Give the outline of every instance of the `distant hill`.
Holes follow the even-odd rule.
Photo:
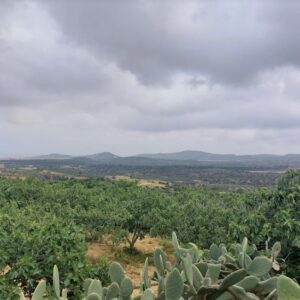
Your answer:
[[[53,153],[55,154],[43,155],[27,158],[27,160],[45,160],[57,161],[68,160],[69,163],[84,165],[112,165],[135,166],[212,166],[258,168],[300,168],[300,154],[275,155],[269,154],[247,155],[223,154],[217,154],[200,151],[185,150],[185,151],[170,153],[149,153],[139,154],[134,156],[122,157],[109,152],[105,152],[82,156],[75,156]]]
[[[96,161],[106,161],[113,160],[119,158],[120,158],[120,157],[112,153],[108,152],[101,152],[103,153],[98,153],[90,155],[84,156],[86,157]]]
[[[164,160],[188,161],[192,161],[200,163],[215,163],[219,165],[223,163],[227,165],[233,164],[243,166],[268,167],[300,167],[300,154],[275,155],[271,154],[244,155],[226,154],[216,154],[200,151],[195,151],[188,150],[184,151],[171,153],[143,154],[140,154],[137,156],[142,157]]]
[[[236,155],[232,154],[214,154],[206,152],[200,151],[195,151],[188,150],[179,152],[172,153],[168,153],[146,154],[140,154],[137,156],[142,157],[160,159],[181,160],[205,161],[227,161],[234,160],[236,159]]]
[[[37,160],[60,160],[71,159],[72,157],[71,155],[67,155],[63,154],[53,153],[54,154],[41,155],[28,158],[28,159]]]

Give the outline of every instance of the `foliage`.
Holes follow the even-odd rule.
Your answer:
[[[238,241],[246,236],[269,256],[268,246],[278,241],[283,245],[279,260],[282,272],[300,281],[300,220],[300,171],[291,170],[280,179],[277,189],[257,189],[246,192],[230,192],[193,187],[147,188],[137,186],[135,182],[95,179],[77,180],[73,179],[59,180],[16,179],[0,178],[0,240],[3,247],[0,251],[0,268],[10,265],[14,268],[5,277],[6,284],[21,284],[30,293],[37,280],[42,276],[50,277],[52,265],[57,264],[68,286],[78,286],[81,274],[92,272],[85,259],[86,241],[95,241],[106,235],[110,236],[113,244],[118,245],[126,238],[132,253],[137,239],[143,238],[145,234],[158,235],[163,238],[169,236],[175,230],[180,240],[184,243],[194,240],[200,247],[208,248],[211,243],[228,245],[231,241]]]
[[[96,278],[101,279],[102,283],[107,284],[110,282],[109,273],[109,265],[108,261],[106,257],[100,257],[96,263],[92,265],[88,265],[88,276],[92,278]]]
[[[64,279],[63,285],[70,287],[75,290],[79,287],[84,277],[91,275],[101,275],[101,269],[105,269],[105,262],[94,267],[89,266],[86,261],[86,252],[87,248],[82,231],[70,220],[58,218],[49,214],[39,215],[34,210],[27,208],[20,213],[17,209],[11,208],[5,213],[1,212],[0,217],[1,228],[0,235],[1,248],[0,253],[0,268],[1,270],[8,266],[12,269],[2,278],[11,285],[14,284],[21,285],[26,294],[31,294],[37,280],[43,277],[48,280],[52,277],[51,265],[58,265]],[[1,289],[0,294],[1,300],[6,298],[5,290]]]
[[[17,286],[15,282],[10,282],[12,281],[5,277],[7,276],[0,275],[0,298],[2,299],[11,300],[15,300],[19,299],[20,290]]]
[[[278,279],[278,283],[277,287],[278,293],[278,299],[281,300],[295,300],[299,299],[300,291],[300,287],[294,281],[287,277],[282,275]]]
[[[242,211],[239,218],[232,222],[231,227],[231,235],[235,239],[244,235],[250,236],[251,240],[257,244],[262,248],[269,243],[280,241],[282,245],[282,253],[283,267],[290,276],[295,277],[300,281],[300,190],[300,170],[290,170],[279,180],[277,189],[270,191],[264,191],[254,197],[250,198],[250,201],[246,202],[246,209]],[[235,232],[233,234],[233,227]]]
[[[179,162],[160,160],[156,161],[158,165],[148,161],[143,163],[134,162],[131,157],[125,164],[113,164],[101,161],[98,162],[85,159],[55,160],[15,160],[1,161],[4,165],[2,173],[18,177],[23,177],[34,176],[43,179],[59,179],[63,177],[70,177],[79,176],[90,177],[95,176],[99,177],[110,176],[130,176],[141,179],[157,179],[170,182],[177,184],[187,184],[195,186],[206,186],[224,189],[248,189],[252,187],[274,187],[276,184],[276,179],[281,175],[276,170],[293,166],[299,166],[299,161],[289,162],[280,160],[276,162],[271,162],[264,157],[256,162],[252,160],[247,163],[222,161],[201,161],[196,162],[186,161]]]

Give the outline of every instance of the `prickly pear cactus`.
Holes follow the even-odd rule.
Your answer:
[[[140,286],[135,288],[130,278],[126,276],[122,267],[119,263],[113,262],[110,267],[109,272],[111,283],[108,287],[102,287],[100,280],[86,279],[83,284],[84,294],[83,300],[205,300],[300,300],[300,288],[298,284],[286,276],[274,276],[274,264],[280,252],[280,245],[278,241],[268,253],[270,257],[260,256],[255,246],[249,244],[246,238],[239,244],[234,244],[228,251],[224,244],[218,245],[214,244],[207,250],[201,251],[195,244],[189,243],[186,248],[180,246],[175,232],[172,234],[172,241],[174,249],[175,262],[172,266],[167,260],[167,255],[160,249],[154,250],[154,263],[156,270],[153,274],[149,274],[149,262],[147,258],[141,273]],[[57,300],[67,300],[67,289],[61,292],[58,268],[54,265],[53,274],[53,290]],[[41,281],[32,296],[32,300],[47,300],[46,281]],[[138,287],[141,293],[133,298],[133,293]],[[19,300],[25,300],[24,296],[21,292]]]
[[[300,299],[300,286],[295,282],[289,278],[285,276],[281,275],[283,276],[279,276],[277,286],[278,300],[295,300]]]

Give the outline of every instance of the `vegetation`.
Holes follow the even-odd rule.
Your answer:
[[[208,250],[202,251],[194,244],[190,243],[188,248],[184,248],[179,245],[176,234],[173,233],[172,239],[176,260],[172,266],[166,259],[166,254],[159,248],[154,251],[154,260],[156,268],[153,276],[149,277],[148,266],[148,260],[146,259],[141,277],[140,288],[140,295],[132,297],[134,286],[132,281],[125,274],[120,264],[113,262],[109,269],[111,284],[105,288],[99,280],[86,279],[83,284],[84,288],[83,300],[108,300],[112,299],[127,300],[133,299],[148,300],[186,300],[204,300],[208,299],[223,300],[258,300],[262,299],[269,300],[294,300],[299,299],[300,287],[290,279],[284,276],[278,276],[274,270],[276,260],[280,252],[280,243],[275,243],[270,252],[270,257],[260,256],[255,245],[249,245],[246,237],[241,244],[233,244],[228,252],[224,244],[218,245],[212,244]],[[60,290],[60,279],[57,267],[53,268],[53,281],[54,299],[68,300],[68,289]],[[46,282],[41,281],[33,294],[32,300],[43,300],[47,293]],[[152,289],[154,281],[158,287],[155,293]],[[19,299],[25,299],[22,291]]]
[[[125,164],[112,164],[104,161],[90,161],[86,159],[51,160],[16,160],[0,161],[0,167],[2,163],[4,167],[0,169],[0,173],[15,177],[24,177],[33,176],[44,179],[58,179],[62,177],[123,176],[140,179],[157,179],[167,181],[173,184],[187,184],[195,186],[206,186],[224,189],[248,189],[252,187],[275,187],[276,181],[288,167],[286,164],[276,165],[271,164],[264,166],[261,162],[257,165],[253,164],[243,165],[233,162],[229,163],[225,161],[213,162],[209,161],[205,162],[185,161],[181,164],[172,162],[167,163],[163,160],[164,164],[162,165],[150,162],[143,164],[135,164],[131,159]]]
[[[128,243],[129,252],[134,254],[135,242],[147,234],[168,238],[175,230],[179,239],[185,244],[192,240],[202,249],[207,248],[213,243],[217,245],[221,243],[228,247],[232,241],[241,241],[246,235],[252,243],[257,245],[258,251],[265,251],[265,255],[269,255],[267,249],[278,241],[283,245],[277,260],[281,267],[280,272],[300,281],[300,171],[290,170],[279,181],[276,189],[256,189],[246,192],[238,191],[232,192],[190,187],[147,188],[138,186],[135,182],[94,179],[69,179],[53,180],[0,178],[0,299],[13,299],[18,292],[16,287],[20,286],[30,296],[37,281],[44,277],[49,283],[52,277],[52,266],[57,265],[61,272],[61,286],[70,288],[69,299],[80,299],[81,282],[87,277],[98,278],[105,284],[109,282],[107,261],[103,260],[95,265],[90,265],[86,258],[87,242],[99,240],[104,236],[110,238],[115,246],[125,239]],[[219,279],[224,279],[224,271]]]

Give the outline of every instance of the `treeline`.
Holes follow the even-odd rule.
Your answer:
[[[19,284],[30,294],[38,279],[42,277],[51,278],[53,265],[58,265],[65,285],[75,290],[79,288],[79,282],[88,277],[98,277],[107,282],[107,263],[103,260],[93,266],[89,265],[86,260],[87,241],[98,240],[104,235],[110,236],[112,243],[117,244],[127,240],[128,251],[133,252],[135,241],[147,234],[169,237],[174,230],[177,234],[179,239],[185,243],[192,241],[202,248],[207,247],[212,243],[227,243],[240,241],[246,236],[261,249],[280,240],[283,250],[279,259],[285,273],[292,277],[300,278],[300,172],[291,170],[279,180],[277,188],[273,190],[259,189],[248,192],[223,192],[189,187],[167,188],[145,188],[137,186],[134,182],[101,180],[101,179],[43,181],[35,179],[14,179],[0,178],[0,272],[5,273],[0,279],[0,299],[15,299],[4,293]]]

